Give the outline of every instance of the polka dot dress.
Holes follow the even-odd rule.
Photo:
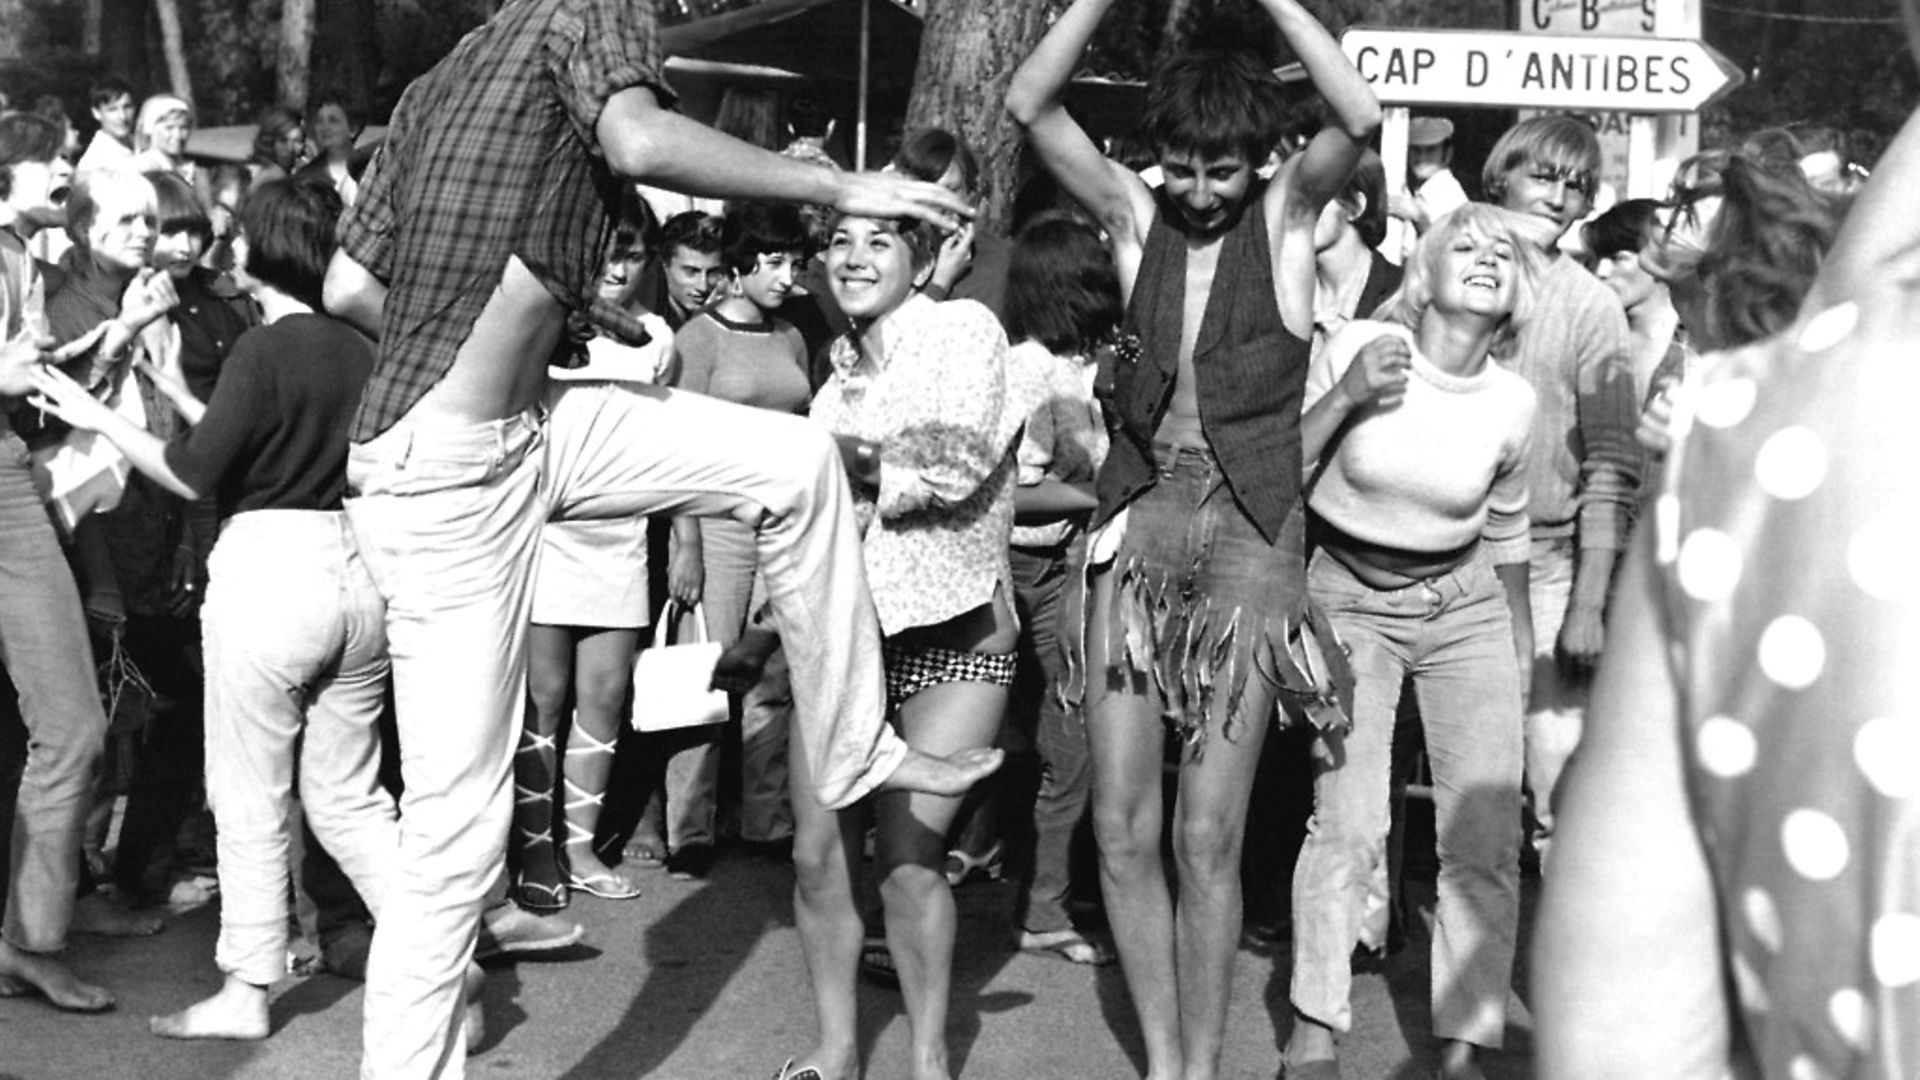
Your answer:
[[[1895,302],[1838,306],[1804,322],[1789,335],[1721,357],[1696,386],[1687,415],[1676,418],[1674,454],[1654,515],[1665,604],[1680,685],[1689,792],[1719,890],[1729,983],[1739,998],[1746,1042],[1766,1078],[1920,1078],[1920,628],[1915,627],[1920,576],[1920,302],[1901,294]]]

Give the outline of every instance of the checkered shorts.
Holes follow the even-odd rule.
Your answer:
[[[982,653],[934,647],[909,647],[890,644],[884,645],[884,661],[890,707],[896,709],[915,694],[934,685],[953,682],[979,682],[1005,687],[1012,686],[1016,668],[1016,653]]]

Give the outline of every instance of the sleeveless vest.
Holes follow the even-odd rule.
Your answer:
[[[1287,331],[1275,301],[1272,261],[1262,202],[1264,185],[1254,185],[1241,218],[1225,236],[1194,351],[1193,364],[1202,431],[1240,509],[1270,543],[1278,539],[1283,522],[1298,500],[1301,485],[1302,455],[1299,425],[1311,343]],[[1168,222],[1172,212],[1158,192],[1159,206],[1145,244],[1125,323],[1142,342],[1138,359],[1116,366],[1113,402],[1120,422],[1096,486],[1099,502],[1096,524],[1103,523],[1153,485],[1157,474],[1152,442],[1173,392],[1182,330],[1187,261],[1185,237]]]

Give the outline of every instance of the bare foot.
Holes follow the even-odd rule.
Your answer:
[[[878,786],[883,790],[917,791],[946,796],[957,796],[965,793],[976,783],[998,770],[1004,761],[1004,751],[992,748],[967,749],[942,759],[910,749],[896,770]]]
[[[267,988],[253,985],[228,974],[219,992],[176,1013],[149,1018],[149,1027],[152,1034],[164,1038],[194,1040],[201,1039],[258,1040],[266,1038],[270,1030]]]
[[[725,650],[717,662],[711,684],[712,689],[743,696],[757,684],[768,661],[779,645],[778,635],[766,629],[748,628],[732,646]]]
[[[80,980],[55,958],[19,950],[0,940],[0,996],[14,996],[37,991],[58,1009],[77,1012],[101,1012],[114,1007],[114,998],[108,991]]]
[[[165,921],[158,916],[131,911],[117,900],[101,892],[95,892],[79,898],[76,902],[70,930],[75,933],[113,937],[143,937],[157,933],[165,927]]]

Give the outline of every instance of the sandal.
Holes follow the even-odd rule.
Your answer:
[[[603,870],[582,876],[569,869],[567,873],[567,884],[572,888],[603,899],[616,900],[636,899],[642,895],[641,887],[629,879],[611,870]]]
[[[782,1067],[777,1071],[772,1080],[825,1080],[819,1069],[810,1066],[794,1069],[794,1059],[788,1059]]]
[[[950,850],[947,855],[944,870],[946,879],[950,887],[958,887],[978,879],[989,881],[1000,881],[1004,872],[1004,847],[1000,841],[996,841],[984,854],[976,856],[959,849]]]
[[[860,973],[862,977],[876,984],[896,989],[900,987],[899,973],[884,937],[867,938],[863,944],[860,957]]]
[[[1021,950],[1035,955],[1074,964],[1096,967],[1108,966],[1116,962],[1117,957],[1113,951],[1073,929],[1040,933],[1022,930],[1017,943]]]
[[[530,880],[523,877],[515,883],[512,897],[515,904],[525,910],[541,914],[552,914],[566,909],[570,902],[568,884],[559,882],[549,883]]]

